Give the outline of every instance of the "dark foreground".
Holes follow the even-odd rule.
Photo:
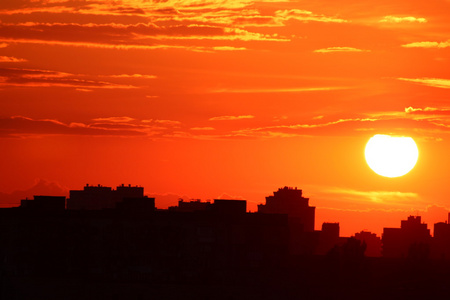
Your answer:
[[[58,274],[37,276],[2,274],[1,299],[180,299],[350,299],[447,299],[450,295],[450,267],[448,263],[436,261],[416,261],[405,259],[365,258],[359,261],[350,261],[336,260],[326,256],[316,256],[291,259],[290,265],[282,267],[263,267],[221,270],[205,270],[199,271],[194,268],[173,270],[166,273],[159,270],[157,275],[151,270],[130,270],[122,273],[109,274],[96,274],[92,272],[84,275],[58,276]]]

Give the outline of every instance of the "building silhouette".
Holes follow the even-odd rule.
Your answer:
[[[63,196],[34,196],[32,200],[27,199],[21,200],[20,208],[32,211],[47,212],[63,212],[66,207],[66,198]]]
[[[183,201],[185,200],[181,199],[178,202],[178,206],[172,206],[167,209],[170,211],[186,212],[203,211],[211,209],[211,204],[208,200],[208,202],[203,202],[199,199],[192,200],[188,201]]]
[[[450,231],[449,222],[435,223],[433,239],[420,217],[411,216],[401,222],[401,228],[384,228],[382,239],[382,258],[380,254],[381,239],[373,233],[362,231],[349,238],[340,237],[340,223],[323,223],[320,230],[314,230],[315,207],[309,206],[309,199],[303,197],[301,190],[285,187],[266,198],[266,203],[259,205],[257,213],[248,213],[246,200],[215,199],[211,202],[179,200],[178,205],[165,210],[156,208],[155,199],[144,196],[143,188],[123,185],[116,188],[86,185],[82,191],[72,191],[65,207],[66,197],[40,196],[22,200],[20,207],[0,209],[0,293],[1,299],[53,299],[56,294],[65,299],[85,299],[71,294],[85,290],[92,299],[111,290],[109,298],[124,299],[142,299],[161,296],[161,291],[174,291],[171,298],[202,299],[237,299],[237,291],[245,290],[245,298],[271,299],[275,298],[290,299],[350,299],[354,298],[379,299],[388,294],[398,300],[400,295],[409,298],[437,299],[450,279]],[[120,297],[116,295],[118,288],[129,287]],[[428,257],[437,260],[437,264],[428,264]],[[140,294],[144,288],[148,288],[147,295]]]
[[[283,214],[287,214],[291,224],[302,231],[309,232],[314,232],[315,212],[315,207],[309,206],[309,198],[302,197],[302,190],[295,188],[285,186],[284,188],[280,188],[270,196],[266,196],[266,204],[258,204],[258,212],[262,213]]]
[[[330,223],[326,222],[322,224],[322,231],[316,231],[317,235],[317,244],[315,249],[314,254],[322,255],[326,255],[330,250],[334,248],[334,247],[343,243],[343,241],[340,237],[340,228],[339,223]]]
[[[384,228],[382,238],[382,253],[384,257],[416,257],[418,256],[423,257],[428,256],[431,243],[431,238],[430,231],[427,227],[427,224],[421,222],[421,216],[410,216],[405,220],[401,220],[401,228]]]
[[[360,241],[365,243],[366,247],[365,255],[369,257],[379,257],[383,254],[381,252],[382,248],[382,244],[380,236],[379,238],[375,233],[373,233],[366,231],[362,231],[358,233],[355,233],[354,238]]]
[[[67,201],[67,209],[72,210],[99,210],[111,208],[115,208],[117,203],[122,202],[126,198],[144,198],[143,190],[144,191],[143,187],[133,186],[130,185],[126,186],[123,184],[114,190],[110,187],[100,186],[102,185],[93,186],[88,184],[81,190],[71,190],[69,198]]]
[[[433,241],[431,249],[431,254],[433,258],[441,260],[450,260],[450,222],[449,224],[450,218],[450,213],[448,213],[448,220],[444,222],[434,223],[434,234]]]

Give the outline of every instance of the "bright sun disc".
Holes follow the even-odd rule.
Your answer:
[[[371,138],[366,145],[365,152],[365,159],[370,168],[376,173],[382,176],[389,177],[398,177],[406,174],[413,169],[418,159],[418,154],[419,156],[417,145],[411,137],[400,137],[377,134]]]

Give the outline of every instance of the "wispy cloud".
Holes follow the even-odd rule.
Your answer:
[[[232,131],[231,135],[236,137],[259,138],[273,138],[284,137],[311,136],[318,133],[313,131],[314,130],[324,129],[324,128],[347,124],[365,122],[374,122],[380,120],[376,118],[350,118],[348,119],[340,119],[332,121],[321,123],[315,123],[311,124],[303,123],[299,124],[281,125],[266,126],[250,128],[240,129]]]
[[[248,49],[244,47],[240,47],[224,46],[216,46],[211,48],[216,51],[241,51],[246,50]]]
[[[415,42],[407,44],[402,45],[402,47],[409,48],[445,48],[450,47],[450,40],[446,40],[448,41],[439,42],[433,41],[429,41]]]
[[[121,123],[125,123],[130,122],[135,120],[134,118],[123,116],[125,117],[115,117],[97,118],[93,119],[93,121],[100,122],[106,122]]]
[[[411,82],[420,84],[432,87],[448,89],[450,88],[450,79],[434,78],[396,78],[399,80]]]
[[[374,203],[405,204],[405,203],[413,200],[415,201],[419,199],[419,194],[412,192],[388,191],[364,191],[352,189],[340,188],[326,188],[325,192],[334,194],[338,194],[352,199],[361,199],[370,201]]]
[[[180,121],[172,120],[154,120],[153,122],[157,124],[160,124],[172,126],[177,126],[181,124],[181,122]]]
[[[248,119],[252,119],[256,117],[252,115],[240,115],[238,116],[221,116],[213,117],[208,120],[213,121],[224,121],[235,120]]]
[[[212,93],[291,93],[306,92],[325,91],[340,90],[349,89],[352,87],[338,86],[331,86],[327,87],[305,87],[283,88],[248,88],[246,89],[228,88],[217,89],[209,91]]]
[[[216,46],[193,46],[192,44],[186,45],[155,44],[147,45],[149,44],[134,44],[136,43],[121,44],[93,42],[65,41],[46,40],[30,39],[21,39],[1,38],[0,36],[0,41],[7,41],[10,43],[33,44],[39,44],[55,46],[75,47],[96,48],[104,49],[127,50],[161,50],[176,49],[197,52],[209,52],[224,51],[220,46],[218,50]],[[278,41],[290,41],[287,39],[266,39],[262,36],[263,40]],[[251,40],[251,38],[247,38],[246,41]],[[229,46],[226,50],[230,51]],[[245,50],[243,49],[238,49],[239,50]]]
[[[244,50],[243,47],[235,47],[228,45],[197,46],[187,42],[196,40],[201,41],[205,40],[216,41],[264,41],[285,42],[289,39],[251,31],[222,24],[217,25],[195,24],[183,24],[159,26],[153,23],[142,23],[126,25],[113,23],[106,24],[80,23],[41,23],[30,22],[14,24],[4,22],[0,28],[0,40],[4,43],[30,43],[51,45],[121,49],[165,49],[176,48],[189,50],[212,51]],[[176,41],[176,45],[169,42]]]
[[[347,20],[335,17],[327,16],[319,14],[316,14],[310,11],[298,9],[290,9],[286,10],[279,10],[275,12],[275,18],[278,22],[282,23],[291,20],[295,20],[305,22],[315,22],[336,23],[344,23],[348,22]]]
[[[135,136],[139,137],[160,138],[172,137],[176,132],[180,132],[182,125],[181,121],[158,119],[142,120],[127,116],[115,117],[101,117],[92,119],[91,122],[86,122],[74,121],[69,123],[65,123],[55,119],[35,119],[23,116],[11,116],[13,117],[0,118],[0,138],[11,137],[24,137],[37,136],[60,135],[80,135],[103,136],[125,136],[130,137]]]
[[[199,131],[211,131],[216,129],[212,127],[193,127],[191,128],[190,129],[190,130]]]
[[[0,62],[10,62],[15,63],[20,62],[24,62],[28,61],[26,59],[22,59],[13,57],[5,56],[0,56]]]
[[[325,48],[312,51],[318,53],[326,53],[343,52],[370,52],[370,50],[366,50],[350,47],[327,47],[329,48]]]
[[[424,18],[419,17],[419,18],[411,16],[405,16],[401,17],[389,15],[390,16],[386,16],[379,21],[379,22],[384,23],[400,23],[407,22],[411,23],[415,22],[420,23],[425,23],[428,21]]]
[[[95,78],[84,75],[48,70],[12,68],[0,68],[0,79],[1,77],[0,85],[5,87],[10,86],[33,87],[64,87],[80,89],[131,89],[138,88],[135,86],[122,84],[118,84],[99,80]]]
[[[446,114],[450,113],[450,108],[440,108],[432,107],[418,108],[414,108],[410,106],[410,107],[405,108],[405,112],[409,114],[417,114],[415,113],[424,114]]]
[[[154,79],[158,77],[156,75],[152,75],[134,74],[121,74],[119,75],[110,75],[107,77],[118,78],[136,78],[141,79],[139,78],[146,79]]]
[[[82,135],[105,136],[132,136],[145,135],[145,133],[135,130],[129,130],[128,128],[110,129],[106,127],[97,127],[81,123],[73,123],[67,124],[54,119],[34,119],[22,116],[14,116],[7,118],[0,118],[0,137],[21,137],[34,136],[57,135]]]

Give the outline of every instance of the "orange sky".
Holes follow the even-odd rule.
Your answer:
[[[316,230],[325,221],[340,222],[342,235],[350,235],[363,229],[381,233],[383,227],[399,227],[401,219],[418,214],[429,224],[447,219],[450,195],[447,172],[450,168],[450,71],[450,1],[387,1],[251,1],[179,0],[157,1],[131,0],[1,0],[0,5],[0,119],[1,157],[0,206],[16,206],[19,197],[31,193],[66,193],[70,189],[81,189],[86,183],[113,186],[125,183],[143,185],[147,194],[164,195],[170,194],[206,200],[221,197],[246,199],[251,211],[278,187],[297,186],[317,209]],[[364,162],[364,145],[376,133],[412,136],[420,148],[419,162],[412,172],[401,178],[384,178],[372,172]],[[173,203],[156,198],[156,205],[161,208]]]

